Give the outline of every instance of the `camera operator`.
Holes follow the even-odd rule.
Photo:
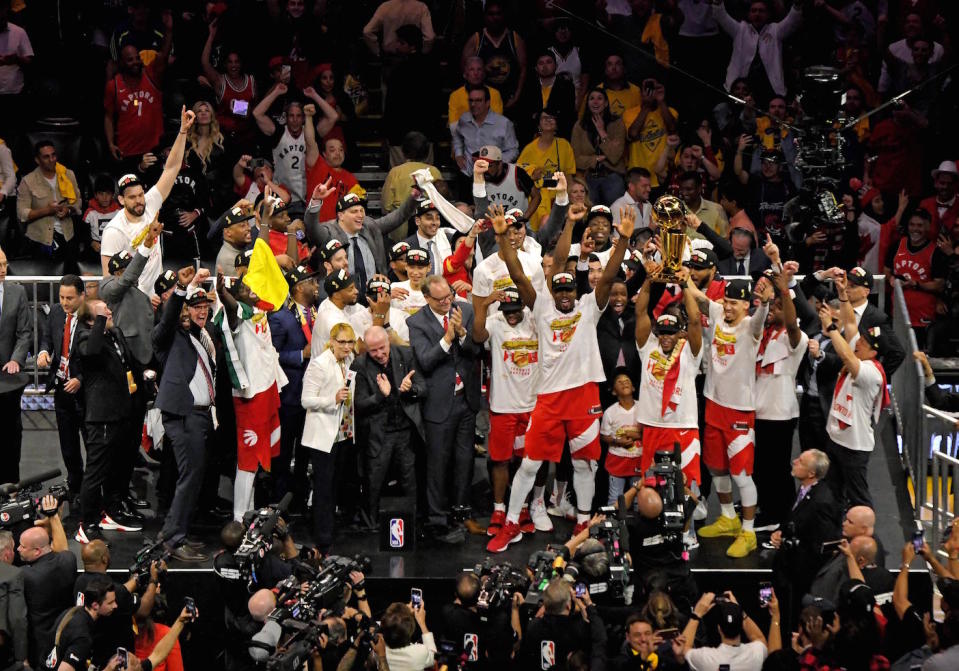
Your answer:
[[[519,668],[528,669],[539,668],[545,671],[567,669],[567,659],[572,652],[581,651],[589,655],[591,668],[600,669],[605,667],[606,645],[606,631],[602,620],[587,591],[581,598],[575,596],[572,586],[561,578],[554,578],[544,590],[542,606],[530,622],[524,635],[519,654],[520,662]]]
[[[481,613],[478,605],[480,593],[484,586],[484,580],[491,580],[490,576],[479,577],[476,573],[467,571],[460,574],[457,580],[454,601],[442,607],[441,625],[437,633],[438,640],[451,643],[466,654],[466,669],[501,668],[509,663],[514,645],[521,637],[519,610],[523,600],[520,594],[514,592],[507,608],[490,607]]]
[[[360,668],[373,669],[380,671],[389,671],[390,667],[387,660],[386,645],[383,635],[378,633],[370,640],[370,632],[366,629],[360,629],[351,644],[343,655],[335,669],[339,671],[351,671],[359,661]],[[329,648],[333,641],[333,628],[330,627],[330,642],[326,643],[324,650]],[[322,655],[318,653],[314,653],[314,661]],[[324,664],[323,668],[335,668]],[[362,656],[366,656],[364,660],[357,660]],[[314,670],[320,668],[314,663]]]
[[[115,652],[117,647],[122,647],[128,650],[134,649],[135,635],[133,619],[135,615],[147,615],[152,610],[159,580],[160,574],[167,567],[161,562],[152,562],[149,571],[149,581],[142,596],[138,593],[138,576],[134,573],[125,583],[115,584],[115,598],[116,608],[112,615],[97,621],[94,631],[92,654],[92,663],[102,667]],[[81,555],[84,571],[77,576],[74,588],[77,606],[84,606],[84,596],[88,586],[105,577],[113,582],[113,578],[106,574],[110,564],[110,552],[105,543],[97,538],[84,546]]]
[[[386,657],[390,671],[419,671],[434,664],[434,657],[437,650],[433,635],[427,628],[426,619],[425,602],[421,602],[415,609],[412,604],[393,603],[387,609],[381,621],[381,629],[386,648]],[[422,638],[422,643],[413,643],[412,638],[418,624]]]
[[[10,654],[6,656],[0,653],[0,664],[7,663],[21,664],[27,661],[28,647],[27,624],[25,616],[26,604],[24,597],[24,582],[22,569],[13,565],[15,554],[15,543],[11,531],[0,531],[0,629],[3,633],[3,643],[2,650]]]
[[[682,509],[683,529],[670,532],[664,529],[663,510],[663,499],[657,489],[640,480],[624,493],[626,509],[631,510],[635,501],[639,512],[639,516],[631,516],[627,521],[630,555],[636,580],[642,581],[641,585],[646,595],[658,590],[663,590],[670,594],[674,601],[694,604],[698,591],[691,575],[688,562],[684,557],[683,535],[688,529],[699,499],[687,487]]]
[[[227,605],[225,616],[228,643],[224,650],[224,668],[230,671],[247,671],[258,667],[248,651],[250,647],[249,641],[264,629],[264,624],[277,605],[276,596],[272,590],[264,588],[258,590],[246,599],[242,605]]]
[[[56,497],[45,495],[41,501],[40,511],[44,517],[36,521],[36,526],[26,530],[20,536],[18,552],[23,565],[24,595],[26,600],[30,642],[29,655],[30,665],[34,668],[40,668],[40,663],[50,651],[53,646],[56,617],[73,604],[73,590],[77,567],[76,558],[68,548],[68,543],[59,515]]]

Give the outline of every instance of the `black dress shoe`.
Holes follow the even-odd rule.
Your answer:
[[[214,507],[214,508],[203,510],[198,513],[199,516],[210,518],[210,519],[224,522],[233,517],[232,509],[228,511],[218,507]]]
[[[204,542],[198,538],[189,536],[187,536],[183,541],[183,543],[193,549],[198,551],[203,550],[206,546]]]
[[[150,504],[147,500],[143,499],[136,498],[131,491],[131,493],[123,499],[123,502],[129,506],[138,509],[149,509],[151,508]]]
[[[202,562],[207,560],[208,556],[198,551],[191,547],[186,543],[182,543],[173,550],[171,554],[174,559],[185,562]]]
[[[127,518],[127,521],[134,521],[141,523],[146,519],[133,504],[128,499],[122,499],[114,511],[120,516]]]

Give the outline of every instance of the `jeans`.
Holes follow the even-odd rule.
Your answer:
[[[587,176],[586,180],[589,193],[589,198],[594,205],[598,204],[609,205],[624,194],[625,190],[625,184],[623,176],[618,173],[610,173],[604,176],[597,176],[593,177]]]
[[[622,495],[627,484],[627,478],[612,475],[608,475],[608,496],[607,505],[611,506],[616,505],[619,496]]]

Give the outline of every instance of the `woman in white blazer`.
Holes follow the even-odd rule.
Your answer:
[[[339,322],[331,328],[329,341],[322,353],[312,358],[304,374],[301,402],[307,412],[301,442],[303,446],[311,449],[311,461],[313,469],[313,492],[312,496],[314,535],[317,548],[324,554],[329,553],[333,538],[334,512],[336,499],[335,478],[335,465],[339,451],[351,449],[354,439],[352,372],[350,366],[354,358],[355,333],[349,324]]]

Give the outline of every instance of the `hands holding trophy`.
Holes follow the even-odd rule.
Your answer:
[[[682,269],[683,256],[687,242],[686,230],[687,226],[686,216],[687,212],[685,204],[675,196],[665,195],[657,199],[652,207],[652,217],[658,227],[662,269],[651,276],[651,281],[661,283],[677,283],[677,273]]]

